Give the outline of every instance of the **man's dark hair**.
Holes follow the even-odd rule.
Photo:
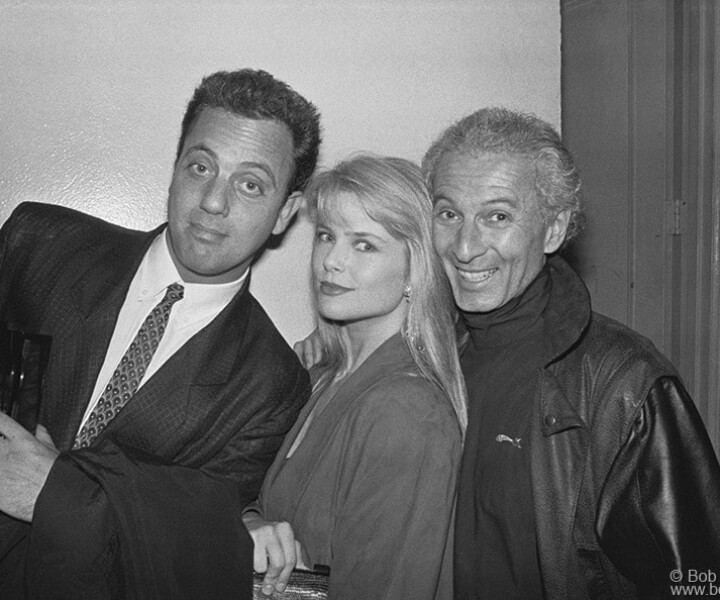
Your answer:
[[[292,134],[294,166],[292,179],[289,183],[287,193],[303,190],[316,166],[321,138],[318,111],[315,106],[283,82],[262,70],[243,69],[235,71],[220,71],[203,78],[188,105],[183,120],[176,158],[176,162],[180,158],[186,136],[204,108],[220,108],[242,117],[261,120],[275,120],[286,124]]]

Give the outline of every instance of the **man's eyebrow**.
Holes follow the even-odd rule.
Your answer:
[[[277,183],[274,174],[269,166],[263,162],[245,161],[240,164],[244,167],[256,168],[262,170],[270,179],[274,187],[277,187]]]
[[[485,204],[492,205],[496,205],[501,204],[508,205],[513,208],[516,208],[521,205],[517,198],[509,196],[500,196],[488,200]]]
[[[208,154],[217,160],[217,154],[209,148],[203,144],[198,144],[193,146],[192,146],[187,149],[186,154],[195,151],[200,151],[204,152]]]

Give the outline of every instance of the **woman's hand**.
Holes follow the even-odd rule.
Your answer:
[[[295,343],[293,349],[305,368],[309,369],[322,360],[322,348],[319,334],[317,328],[305,338]]]
[[[254,542],[254,570],[259,573],[265,573],[261,593],[270,596],[274,590],[283,593],[294,568],[306,568],[302,559],[302,548],[299,542],[295,539],[293,531],[289,523],[285,522],[268,522],[263,520],[261,516],[254,512],[250,512],[243,515],[243,521]]]

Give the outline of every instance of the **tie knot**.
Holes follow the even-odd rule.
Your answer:
[[[178,283],[173,283],[167,287],[167,291],[163,300],[163,302],[171,304],[177,301],[182,299],[184,295],[184,286]]]

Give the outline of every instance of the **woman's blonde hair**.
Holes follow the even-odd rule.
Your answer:
[[[306,192],[310,213],[315,223],[327,219],[333,199],[343,192],[350,193],[357,197],[368,216],[385,228],[392,237],[404,243],[408,251],[410,299],[402,333],[414,360],[424,377],[442,391],[450,399],[463,435],[467,424],[466,392],[458,358],[456,342],[456,313],[449,285],[432,245],[432,202],[418,166],[409,161],[399,158],[359,154],[339,163],[332,169],[321,172],[312,179]],[[347,354],[340,333],[341,325],[318,316],[318,330],[323,349],[323,360],[316,366],[320,373],[314,389],[324,390],[346,366]]]

